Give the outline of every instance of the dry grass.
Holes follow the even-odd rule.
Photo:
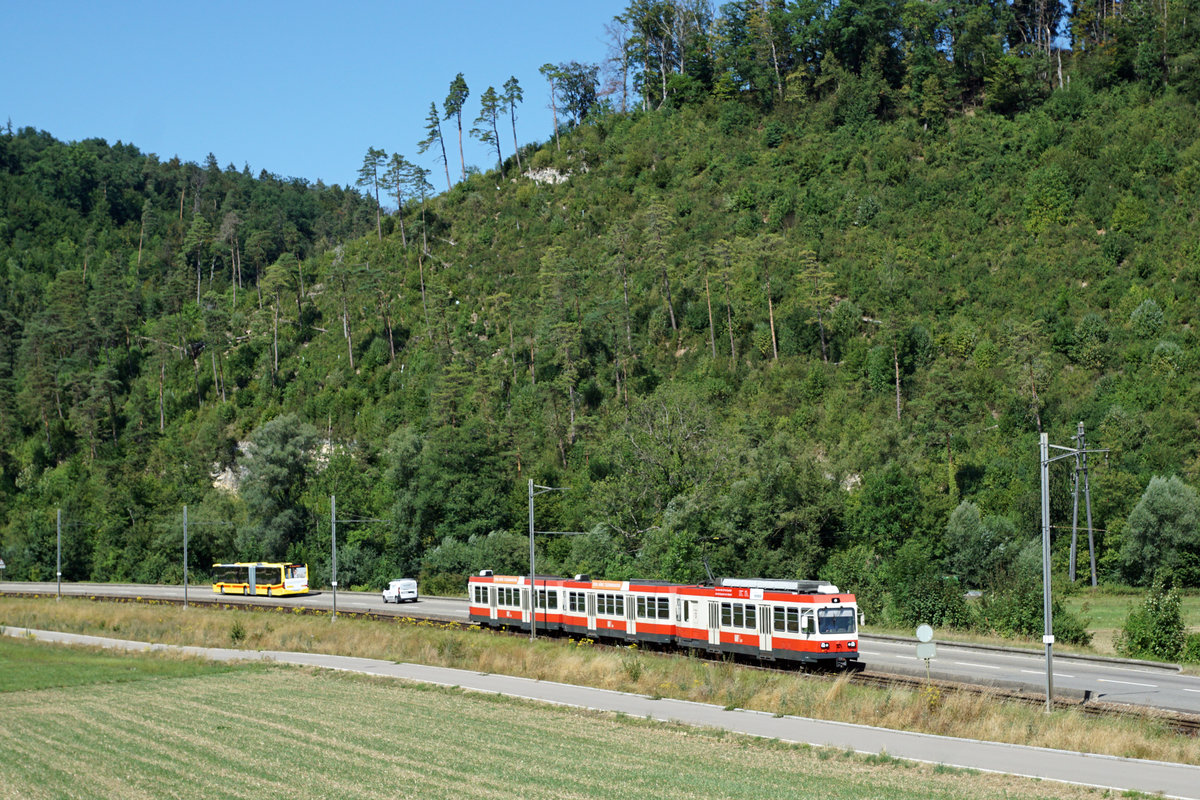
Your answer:
[[[171,605],[9,598],[0,598],[0,624],[75,632],[173,644],[329,653],[460,668],[536,678],[777,713],[853,722],[929,733],[1200,765],[1200,740],[1174,735],[1155,723],[1141,718],[1095,719],[1069,709],[1046,714],[1039,708],[1006,703],[992,696],[903,689],[882,690],[817,676],[741,668],[734,665],[677,655],[594,647],[589,642],[540,639],[536,642],[480,630],[462,630],[427,622],[394,623],[282,612],[256,612],[191,608],[187,610]]]

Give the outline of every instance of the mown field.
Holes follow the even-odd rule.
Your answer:
[[[0,798],[246,798],[297,796],[312,798],[549,798],[811,798],[857,800],[873,798],[1085,798],[1108,796],[1106,792],[769,741],[360,676],[280,667],[224,667],[156,654],[119,655],[0,637],[0,673],[5,723],[0,728]],[[46,663],[57,664],[53,677],[29,679],[28,671]]]

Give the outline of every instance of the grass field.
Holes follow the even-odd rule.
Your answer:
[[[0,693],[47,688],[57,688],[98,683],[179,678],[228,672],[232,670],[259,669],[258,665],[233,665],[197,659],[168,658],[132,660],[119,653],[82,649],[50,648],[10,637],[0,637]]]
[[[295,796],[309,798],[594,798],[598,800],[702,798],[865,800],[872,798],[1096,798],[1106,792],[781,743],[353,675],[276,667],[222,668],[151,654],[115,655],[0,638],[0,681],[4,720],[0,728],[0,798],[250,798]],[[56,680],[66,685],[47,688],[12,674],[46,662],[59,664]]]
[[[0,624],[115,637],[168,644],[269,649],[349,655],[521,676],[756,710],[970,738],[1193,764],[1200,764],[1200,739],[1177,736],[1155,721],[1137,717],[1096,719],[1072,709],[1046,714],[1039,707],[1006,703],[988,695],[877,689],[823,677],[786,672],[743,669],[731,663],[618,648],[595,648],[586,640],[541,639],[531,644],[527,638],[420,623],[400,623],[280,612],[257,612],[180,607],[171,605],[0,597]]]
[[[1113,636],[1124,624],[1130,610],[1142,606],[1146,596],[1144,592],[1130,592],[1124,593],[1086,588],[1065,598],[1068,609],[1083,619],[1088,620],[1088,626],[1093,635],[1093,648],[1100,653],[1114,654]],[[1181,597],[1181,609],[1184,623],[1190,632],[1200,632],[1200,594],[1186,594]]]

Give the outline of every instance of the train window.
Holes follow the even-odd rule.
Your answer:
[[[624,595],[608,594],[597,594],[597,612],[612,616],[623,616],[625,612]]]
[[[820,608],[817,612],[817,616],[819,629],[822,634],[838,634],[855,633],[855,611],[851,608]]]
[[[799,609],[791,608],[787,610],[787,632],[792,633],[799,633]]]
[[[776,606],[773,610],[774,626],[775,632],[799,633],[799,610],[796,608],[792,608]]]
[[[755,629],[756,625],[756,606],[752,604],[734,603],[721,603],[721,625],[725,627],[734,627]]]
[[[678,601],[678,610],[677,621],[684,622],[689,621],[689,602],[682,599]]]
[[[638,597],[636,600],[636,614],[638,618],[649,619],[670,619],[670,604],[668,598],[652,598]]]
[[[567,592],[567,606],[569,611],[583,613],[585,610],[584,592]]]

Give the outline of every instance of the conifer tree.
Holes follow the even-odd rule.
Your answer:
[[[517,137],[515,123],[516,118],[515,111],[516,104],[523,101],[523,91],[516,77],[512,76],[504,83],[504,93],[501,100],[508,108],[511,120],[515,152],[516,156],[518,171],[522,171],[519,143]]]
[[[469,95],[469,90],[461,71],[450,84],[449,92],[444,102],[445,117],[446,121],[454,117],[457,126],[462,178],[466,179],[465,162],[462,140],[463,136],[462,123],[462,111],[466,100]]]
[[[481,97],[481,108],[479,116],[475,120],[475,127],[470,131],[471,135],[477,138],[484,144],[490,144],[495,148],[498,164],[498,169],[503,170],[503,161],[500,149],[497,125],[497,118],[502,101],[493,87],[489,86]]]
[[[440,152],[440,159],[444,166],[447,183],[447,191],[451,189],[451,184],[448,169],[448,164],[440,125],[441,119],[435,103],[431,102],[429,114],[427,116],[426,125],[427,137],[418,143],[418,152],[425,153],[432,145],[436,143]]]
[[[402,245],[407,248],[406,234],[404,220],[404,200],[410,185],[410,175],[414,167],[401,153],[394,153],[389,160],[385,177],[385,187],[390,189],[397,202],[397,212],[402,238]]]
[[[385,150],[369,147],[358,173],[357,186],[370,188],[374,196],[376,209],[377,233],[378,240],[382,241],[381,222],[381,209],[379,201],[379,191],[384,180],[381,174],[387,155]]]

